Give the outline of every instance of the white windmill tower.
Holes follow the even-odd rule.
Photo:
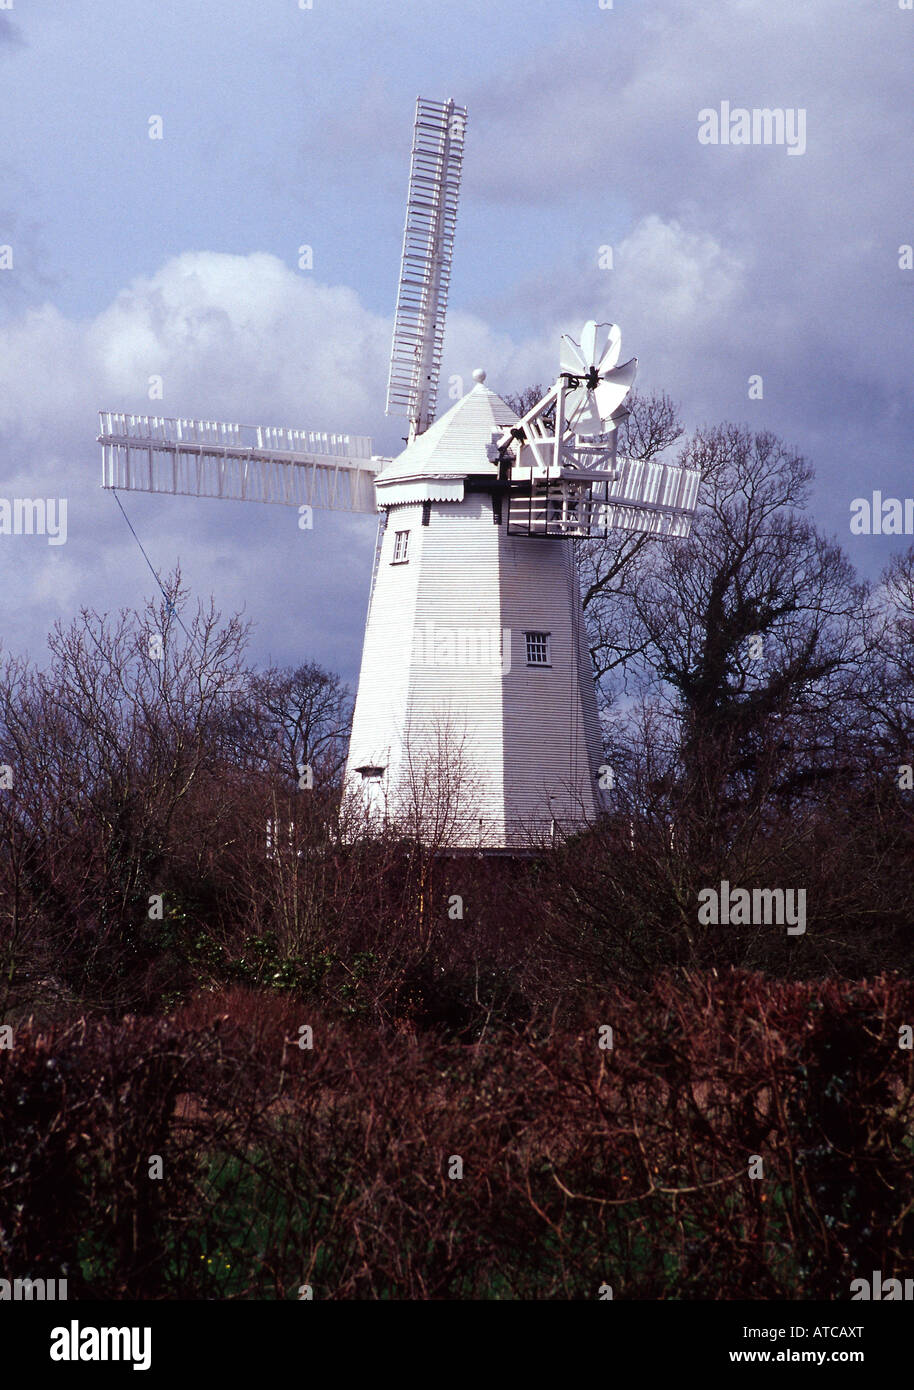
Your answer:
[[[601,739],[573,550],[574,538],[605,533],[609,526],[674,535],[687,534],[700,480],[695,470],[617,459],[616,430],[637,363],[616,367],[621,336],[613,325],[598,357],[596,324],[586,324],[580,344],[564,337],[557,384],[520,420],[475,371],[476,385],[439,420],[434,420],[466,122],[463,107],[417,100],[401,275],[386,409],[409,418],[408,446],[395,460],[373,457],[370,440],[354,436],[102,412],[103,486],[381,514],[346,778],[346,796],[366,813],[451,848],[511,848],[586,825],[600,812]]]

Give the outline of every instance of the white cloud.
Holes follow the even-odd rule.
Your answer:
[[[159,413],[182,413],[203,401],[227,416],[291,423],[299,419],[314,426],[363,432],[376,413],[386,371],[389,331],[387,321],[366,311],[350,288],[321,286],[306,272],[292,271],[275,256],[259,253],[243,256],[191,251],[168,262],[152,278],[138,280],[89,326],[85,338],[95,376],[116,404],[144,396],[149,374],[160,374],[165,382],[165,399]]]
[[[110,496],[100,491],[95,411],[101,406],[144,413],[183,414],[369,433],[382,418],[390,323],[367,311],[351,289],[320,285],[269,255],[234,256],[197,251],[172,259],[151,277],[137,280],[95,319],[74,323],[48,303],[0,327],[0,441],[4,495],[66,496],[70,507],[68,544],[52,553],[42,537],[0,537],[0,557],[6,576],[4,646],[38,652],[51,622],[83,605],[110,610],[148,593],[153,581]],[[168,571],[179,556],[194,591],[206,597],[213,590],[225,609],[246,608],[260,622],[260,649],[302,660],[319,648],[328,662],[352,666],[365,607],[373,523],[319,512],[313,533],[299,532],[291,509],[129,496],[124,499],[159,568]],[[147,394],[149,376],[163,376],[165,399],[151,402]]]
[[[638,301],[649,300],[653,314],[660,317],[667,331],[706,332],[732,313],[743,287],[746,264],[730,249],[726,249],[708,232],[686,230],[677,220],[665,221],[655,213],[641,220],[619,245],[617,257],[620,302],[634,311]]]

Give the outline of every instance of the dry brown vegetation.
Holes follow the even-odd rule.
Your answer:
[[[412,1038],[330,1019],[291,1000],[239,990],[194,999],[171,1018],[24,1030],[2,1061],[0,1108],[6,1165],[0,1196],[5,1259],[16,1267],[67,1273],[76,1297],[295,1297],[304,1283],[320,1298],[595,1298],[604,1282],[621,1298],[844,1298],[860,1270],[902,1271],[909,1260],[914,1159],[909,1141],[914,1095],[913,1055],[898,1048],[898,1025],[914,1013],[912,986],[882,979],[867,985],[774,984],[740,972],[719,979],[659,979],[647,997],[608,991],[599,1016],[573,1030],[548,1023],[492,1032],[485,1042],[467,1045],[425,1033]],[[306,1020],[314,1030],[313,1050],[298,1048],[299,1029]],[[599,1024],[613,1027],[613,1050],[599,1049]],[[150,1155],[162,1156],[163,1177],[149,1180]],[[761,1179],[748,1176],[754,1155],[765,1163]]]

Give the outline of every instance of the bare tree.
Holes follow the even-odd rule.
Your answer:
[[[848,702],[849,690],[844,677],[860,658],[865,592],[843,552],[798,512],[806,501],[812,471],[806,461],[772,436],[728,426],[696,435],[685,457],[704,474],[702,505],[688,540],[657,550],[630,599],[634,625],[646,641],[641,670],[655,690],[669,696],[670,709],[679,722],[683,780],[689,797],[712,819],[736,802],[745,810],[764,787],[788,802],[812,782],[832,774],[833,729]]]
[[[226,722],[244,689],[246,628],[236,616],[224,624],[211,603],[192,614],[177,573],[165,584],[165,596],[138,613],[123,612],[113,618],[84,611],[67,629],[58,624],[49,639],[51,662],[44,672],[19,661],[8,661],[0,677],[0,743],[13,780],[0,805],[6,833],[0,908],[16,935],[26,919],[49,928],[49,963],[77,989],[90,980],[127,1004],[147,965],[157,927],[149,915],[150,900],[180,863],[188,863],[225,816],[229,797],[216,774],[229,749],[213,738],[213,730]],[[9,966],[33,974],[38,965],[20,954]],[[183,818],[193,802],[191,834]],[[197,787],[206,782],[206,795],[196,798]]]
[[[861,686],[861,698],[873,722],[872,738],[889,765],[911,764],[914,759],[914,546],[891,560],[873,594],[868,616],[867,645],[868,660]]]
[[[244,698],[232,711],[232,721],[220,731],[234,743],[239,758],[279,772],[301,785],[302,781],[318,790],[338,790],[346,758],[353,706],[351,691],[338,677],[314,663],[305,663],[295,668],[272,668],[249,675]]]

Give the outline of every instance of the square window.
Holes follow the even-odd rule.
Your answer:
[[[526,659],[528,666],[551,666],[551,653],[550,634],[546,632],[525,631]]]
[[[408,552],[409,530],[405,531],[396,531],[394,541],[394,550],[392,564],[406,563],[408,560]]]

